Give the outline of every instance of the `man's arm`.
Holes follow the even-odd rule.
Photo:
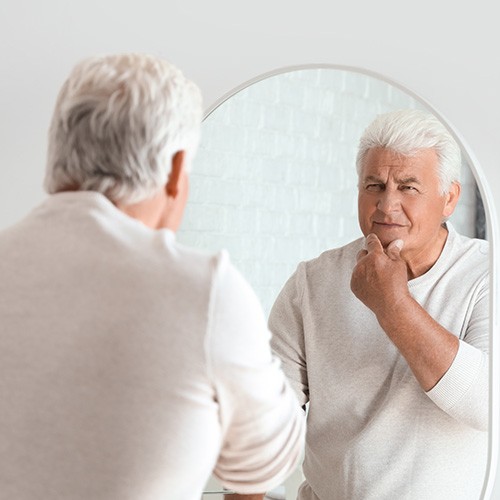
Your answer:
[[[405,358],[419,383],[433,401],[445,411],[466,424],[481,430],[487,430],[488,386],[488,362],[487,353],[460,339],[434,320],[430,315],[411,295],[408,288],[406,265],[399,255],[403,242],[393,242],[385,251],[376,235],[368,235],[367,240],[367,250],[361,251],[358,256],[358,261],[352,275],[351,288],[354,294],[369,308],[374,312],[381,326],[391,340]],[[479,314],[483,314],[484,305],[482,305]]]
[[[222,257],[217,267],[212,294],[209,329],[207,336],[206,350],[210,375],[213,381],[214,397],[218,405],[218,417],[221,424],[222,444],[218,459],[213,472],[223,486],[242,495],[262,497],[263,492],[281,483],[293,472],[301,457],[304,439],[305,420],[296,397],[281,368],[279,360],[272,355],[269,343],[271,335],[267,327],[263,312],[253,291],[241,275],[230,264],[227,258]]]
[[[274,353],[281,361],[283,369],[297,396],[300,405],[303,410],[309,399],[308,375],[307,368],[302,310],[302,302],[304,275],[304,266],[302,262],[297,269],[287,281],[275,301],[270,311],[268,323],[269,327],[272,332],[271,346]]]
[[[407,271],[406,264],[399,255],[402,247],[399,242],[393,242],[385,252],[377,236],[372,234],[367,237],[367,250],[359,253],[357,264],[352,274],[351,287],[354,294],[368,307],[374,312],[382,328],[405,358],[422,388],[427,391],[433,388],[450,367],[457,353],[459,342],[457,337],[445,329],[427,313],[410,294],[407,282]]]
[[[448,370],[456,356],[459,346],[458,338],[445,329],[436,321],[410,296],[404,296],[390,306],[378,312],[377,318],[382,328],[405,358],[422,388],[427,392],[435,386]]]

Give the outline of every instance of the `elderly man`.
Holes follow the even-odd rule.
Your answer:
[[[487,456],[488,402],[488,242],[462,237],[447,221],[459,200],[460,149],[438,119],[419,111],[405,110],[378,116],[361,137],[357,161],[359,180],[358,209],[360,227],[365,237],[338,249],[326,251],[317,258],[300,264],[281,292],[270,314],[273,346],[303,405],[308,405],[306,448],[303,468],[305,479],[299,490],[300,500],[406,500],[479,499],[485,477]]]
[[[187,200],[188,170],[197,145],[201,118],[201,101],[198,88],[169,63],[149,55],[127,54],[89,58],[76,66],[60,91],[50,128],[46,184],[49,196],[21,222],[0,233],[0,464],[0,498],[12,500],[166,500],[199,500],[204,486],[212,471],[226,487],[248,494],[278,485],[296,466],[302,453],[304,418],[294,393],[271,353],[266,321],[252,290],[223,253],[209,256],[177,244],[174,236]]]

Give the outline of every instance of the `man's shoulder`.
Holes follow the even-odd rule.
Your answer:
[[[363,248],[364,242],[364,238],[361,237],[342,246],[330,248],[324,251],[314,258],[304,261],[303,264],[308,268],[312,269],[317,268],[321,268],[325,266],[346,264],[347,265],[351,265],[353,261],[355,262],[357,253]]]
[[[296,273],[299,282],[306,282],[315,286],[319,286],[321,282],[330,283],[333,281],[340,282],[342,278],[349,279],[356,262],[356,257],[359,251],[363,248],[364,242],[364,238],[359,238],[344,245],[326,250],[314,258],[302,261],[298,266]]]
[[[478,271],[484,271],[489,269],[489,258],[490,246],[488,241],[483,239],[473,238],[461,234],[452,229],[450,231],[451,242],[449,256],[452,265],[456,265]]]

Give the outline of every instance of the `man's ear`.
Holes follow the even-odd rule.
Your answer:
[[[185,160],[185,151],[182,150],[175,153],[172,158],[171,168],[166,185],[166,192],[168,197],[175,198],[177,197],[179,190],[179,185],[182,174],[184,168]]]
[[[446,218],[450,217],[453,213],[458,202],[461,190],[461,186],[459,182],[453,182],[450,187],[449,191],[446,195],[446,201],[443,212],[443,216]]]

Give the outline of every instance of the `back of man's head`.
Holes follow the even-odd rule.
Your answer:
[[[113,201],[131,204],[149,198],[166,184],[173,154],[183,149],[190,159],[197,149],[202,112],[201,95],[197,86],[185,77],[176,67],[161,59],[150,55],[132,53],[93,57],[80,62],[72,71],[59,93],[50,127],[45,187],[49,193],[70,190],[98,191]]]

